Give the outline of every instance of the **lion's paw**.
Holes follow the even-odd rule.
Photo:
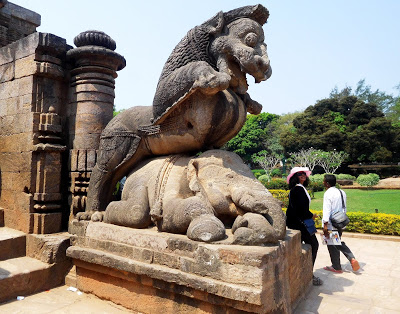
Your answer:
[[[81,220],[91,220],[91,216],[93,215],[94,211],[87,211],[83,212],[78,212],[75,217],[76,219],[80,221]]]
[[[209,242],[221,240],[225,237],[225,227],[223,223],[219,219],[212,215],[205,214],[197,217],[192,220],[187,230],[187,236],[192,240],[196,241]]]
[[[226,73],[217,72],[210,67],[209,68],[205,68],[196,81],[193,87],[201,89],[202,93],[207,95],[211,95],[215,94],[220,91],[224,90],[228,88],[231,77]]]

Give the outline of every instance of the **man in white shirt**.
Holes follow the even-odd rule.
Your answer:
[[[324,185],[327,190],[324,194],[323,205],[323,215],[322,219],[323,227],[323,231],[326,238],[329,238],[329,233],[333,228],[331,222],[331,214],[340,211],[346,212],[346,195],[344,191],[336,188],[336,177],[327,173],[324,177]],[[352,267],[353,271],[357,271],[360,267],[358,262],[351,251],[342,240],[340,245],[327,245],[331,260],[333,266],[327,266],[323,269],[337,273],[343,273],[340,261],[340,252],[342,252],[350,262]],[[334,228],[338,231],[340,238],[341,238],[343,230],[340,228]]]

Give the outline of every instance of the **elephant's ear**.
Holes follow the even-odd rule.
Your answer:
[[[224,15],[222,11],[220,11],[213,17],[202,24],[201,26],[206,28],[207,29],[207,33],[215,35],[221,32],[225,23],[224,22]]]
[[[187,178],[189,183],[189,187],[191,191],[196,192],[194,193],[200,192],[200,184],[198,180],[198,168],[199,164],[197,160],[195,159],[191,159],[188,165]]]

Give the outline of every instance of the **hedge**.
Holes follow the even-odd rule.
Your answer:
[[[347,212],[350,222],[344,230],[348,232],[363,233],[375,234],[388,235],[400,235],[400,215],[377,213],[350,212],[349,212]],[[320,218],[316,220],[316,228],[322,228],[321,222],[322,215],[322,211],[318,211],[310,210],[314,214],[318,214]]]
[[[393,235],[400,236],[400,215],[377,213],[351,212],[347,212],[350,222],[344,231],[350,232],[374,234],[389,235]],[[288,196],[290,191],[286,190],[269,190],[273,196],[283,202],[283,209],[285,213],[289,201]],[[322,211],[310,210],[313,214],[317,214],[320,218],[316,219],[316,228],[322,228]]]

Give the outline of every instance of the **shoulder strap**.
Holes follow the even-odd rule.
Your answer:
[[[338,189],[340,193],[342,201],[342,209],[345,209],[345,205],[343,195],[341,189]]]

